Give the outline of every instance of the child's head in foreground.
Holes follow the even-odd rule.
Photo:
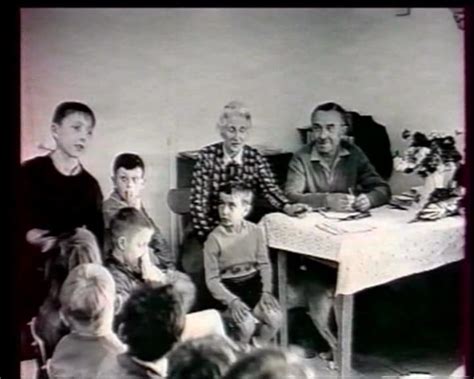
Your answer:
[[[119,195],[124,201],[129,202],[134,199],[141,197],[141,193],[144,187],[145,179],[144,180],[145,168],[145,164],[141,157],[133,153],[123,153],[114,158],[112,179],[115,188]]]
[[[238,183],[231,183],[221,187],[219,194],[219,204],[218,208],[221,225],[230,227],[240,225],[251,210],[253,195],[253,191]]]
[[[237,354],[236,347],[227,339],[218,335],[209,335],[209,336],[193,339],[183,342],[173,350],[169,356],[169,364],[168,379],[221,379],[237,358]]]
[[[51,125],[52,135],[56,143],[57,148],[63,152],[68,156],[78,158],[85,152],[92,137],[96,121],[94,113],[88,105],[78,102],[63,102],[57,106],[54,112]]]
[[[109,271],[102,265],[91,263],[77,265],[69,274],[62,286],[60,294],[61,314],[73,332],[89,335],[103,335],[111,332],[114,311],[115,289],[115,283]]]
[[[269,348],[259,350],[243,358],[233,365],[229,371],[223,379],[316,379],[316,375],[312,369],[296,355],[282,350]]]
[[[148,362],[153,362],[163,357],[180,340],[185,321],[185,316],[180,297],[176,292],[172,285],[156,286],[148,284],[131,293],[130,297],[124,305],[120,314],[119,332],[121,337],[128,347],[129,354],[141,360]]]
[[[111,220],[110,227],[111,238],[113,245],[113,249],[112,253],[115,258],[138,271],[140,270],[140,261],[144,254],[149,254],[149,244],[154,232],[153,228],[150,222],[137,208],[127,207],[119,210]]]

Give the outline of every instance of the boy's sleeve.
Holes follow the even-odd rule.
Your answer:
[[[204,252],[204,263],[206,284],[213,297],[227,306],[229,306],[232,301],[238,298],[238,297],[228,290],[221,281],[218,257],[220,253],[220,248],[218,243],[214,236],[210,235],[204,244],[203,254]]]
[[[126,275],[122,273],[112,269],[110,271],[114,279],[116,291],[114,309],[114,313],[117,314],[119,313],[123,305],[129,297],[131,292],[133,288],[131,281],[127,277]]]
[[[154,254],[159,261],[159,266],[163,268],[170,269],[174,269],[176,266],[176,258],[171,249],[167,241],[162,234],[159,228],[155,227],[155,232],[152,237],[150,244]]]
[[[258,250],[257,253],[257,262],[259,269],[261,277],[262,283],[262,291],[265,292],[272,293],[272,271],[271,264],[269,258],[267,245],[264,231],[263,226],[259,226],[254,230],[256,231],[257,245]]]
[[[104,248],[104,219],[102,210],[103,202],[103,196],[100,187],[96,181],[93,195],[93,199],[91,201],[91,209],[89,210],[88,219],[86,226],[96,237],[101,250]]]

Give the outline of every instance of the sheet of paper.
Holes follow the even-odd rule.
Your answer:
[[[350,212],[345,212],[325,211],[319,211],[320,214],[324,217],[328,219],[337,220],[345,219],[348,217],[358,215],[361,213],[356,211]]]

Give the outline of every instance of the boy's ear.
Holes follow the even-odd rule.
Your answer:
[[[246,217],[250,212],[251,208],[251,205],[247,203],[245,203],[244,206],[244,211]]]
[[[51,126],[51,132],[54,139],[56,140],[59,126],[57,123],[52,123]]]
[[[61,322],[62,322],[67,326],[68,326],[69,328],[70,324],[67,319],[67,318],[64,314],[62,310],[59,311],[59,315]]]
[[[125,236],[121,236],[119,237],[118,237],[117,241],[117,245],[121,250],[125,250],[126,241],[126,237]]]

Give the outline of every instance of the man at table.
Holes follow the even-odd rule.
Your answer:
[[[347,127],[347,113],[341,106],[335,103],[324,103],[316,107],[312,113],[311,118],[313,141],[296,153],[290,162],[285,187],[285,193],[290,200],[307,204],[315,208],[326,207],[335,211],[350,211],[354,210],[363,211],[385,204],[390,199],[390,187],[377,173],[362,150],[344,138]]]
[[[307,204],[314,208],[327,208],[337,212],[359,211],[363,212],[388,202],[391,193],[389,185],[379,176],[361,149],[344,138],[347,127],[347,112],[337,103],[324,103],[315,108],[311,116],[313,140],[294,155],[290,163],[284,192],[290,200]],[[290,308],[295,302],[308,306],[311,319],[322,336],[328,343],[333,352],[336,347],[337,341],[329,326],[334,304],[334,291],[336,280],[336,271],[308,258],[300,260],[292,256],[289,261],[290,291],[294,296],[289,298]]]

